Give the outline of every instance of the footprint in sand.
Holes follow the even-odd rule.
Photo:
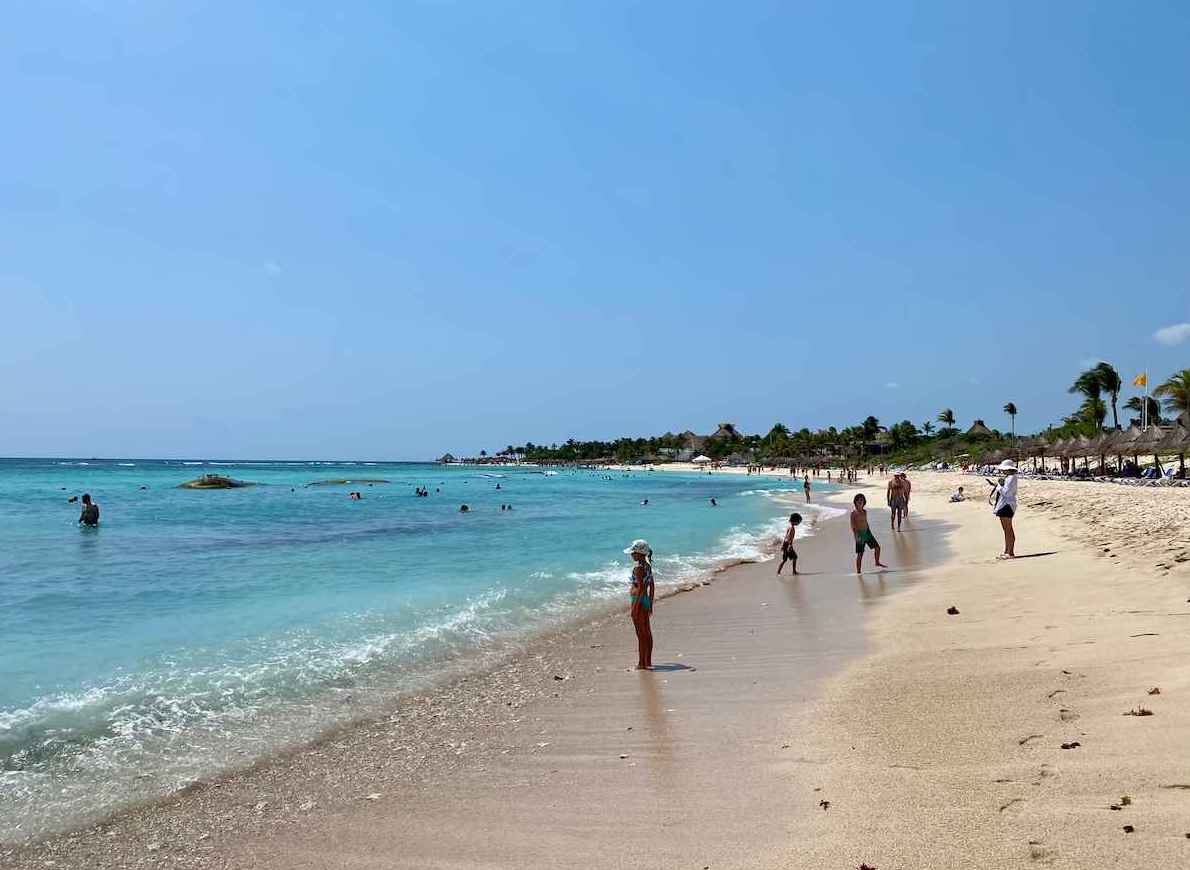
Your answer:
[[[1057,856],[1057,851],[1044,845],[1043,841],[1029,841],[1029,852],[1031,860],[1046,863],[1050,863],[1054,861]]]

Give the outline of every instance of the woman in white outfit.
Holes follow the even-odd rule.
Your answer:
[[[994,513],[1000,520],[1004,535],[1004,552],[997,558],[1004,559],[1015,558],[1015,533],[1013,527],[1013,518],[1017,509],[1017,467],[1012,460],[1003,460],[996,469],[1004,474],[1003,482],[994,490]]]

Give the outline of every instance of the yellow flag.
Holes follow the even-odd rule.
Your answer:
[[[1147,386],[1147,372],[1140,374],[1134,378],[1132,385],[1142,387]]]

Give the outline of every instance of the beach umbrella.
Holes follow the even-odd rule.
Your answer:
[[[705,455],[700,455],[691,460],[695,463],[705,464],[713,461],[711,458]]]
[[[1099,457],[1101,462],[1100,466],[1101,472],[1106,472],[1106,456],[1116,438],[1120,434],[1116,429],[1109,432],[1102,432],[1092,440],[1091,438],[1090,447],[1095,455]]]
[[[1160,461],[1158,454],[1158,446],[1164,439],[1167,433],[1160,426],[1154,425],[1146,429],[1134,440],[1130,442],[1130,448],[1134,456],[1139,457],[1142,453],[1153,452],[1155,464],[1159,469]]]
[[[1112,443],[1112,451],[1117,455],[1121,471],[1122,471],[1122,459],[1124,455],[1131,455],[1131,445],[1143,434],[1144,430],[1134,423],[1128,429],[1118,432]]]
[[[1176,454],[1179,458],[1179,477],[1185,477],[1185,454],[1190,448],[1190,431],[1179,422],[1170,428],[1155,449],[1156,451],[1170,455]]]

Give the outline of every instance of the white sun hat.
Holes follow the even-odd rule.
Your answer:
[[[635,539],[630,546],[623,551],[627,555],[638,554],[642,554],[650,557],[653,551],[647,541],[643,539]]]
[[[1017,471],[1018,469],[1016,463],[1009,459],[1004,459],[996,468],[1000,471]]]

